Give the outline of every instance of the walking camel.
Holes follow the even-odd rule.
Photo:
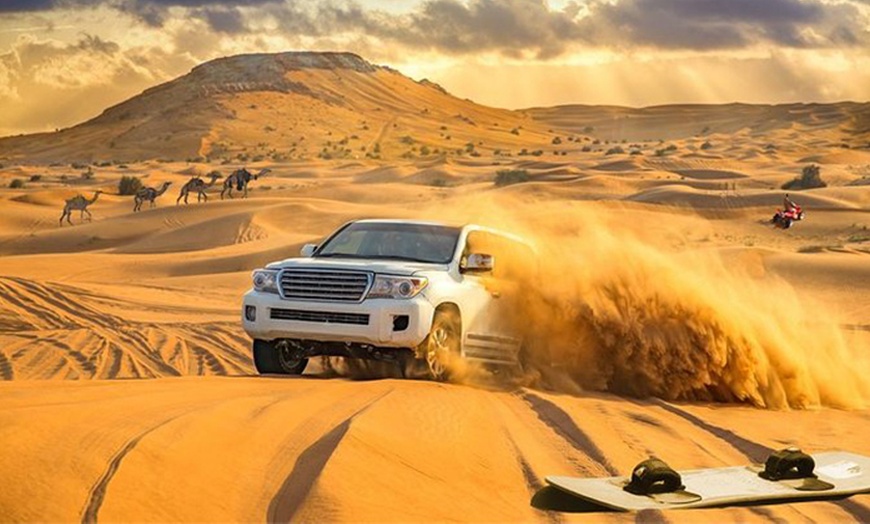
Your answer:
[[[61,216],[59,222],[59,226],[61,226],[65,217],[69,224],[73,225],[70,218],[72,211],[77,210],[81,211],[81,220],[84,221],[84,214],[88,213],[88,219],[92,221],[92,215],[87,209],[87,207],[94,203],[102,192],[101,190],[96,190],[94,196],[89,200],[80,194],[70,199],[66,200],[62,215]]]
[[[214,185],[217,179],[221,178],[221,175],[217,173],[212,173],[208,176],[212,179],[207,185],[199,176],[197,176],[188,181],[182,188],[176,203],[178,205],[183,198],[185,204],[188,204],[188,196],[190,192],[197,192],[197,202],[201,202],[203,199],[207,202],[208,198],[205,190]]]
[[[142,204],[146,201],[150,201],[150,207],[155,207],[155,199],[165,193],[171,183],[172,182],[167,181],[158,189],[150,187],[145,187],[138,189],[134,197],[134,207],[133,211],[136,212],[140,211]]]
[[[230,176],[225,179],[221,193],[221,199],[223,199],[225,193],[228,194],[229,198],[233,198],[232,193],[234,186],[237,191],[243,191],[242,199],[247,197],[248,185],[251,180],[257,180],[259,176],[262,176],[271,171],[271,170],[267,168],[261,169],[257,174],[253,174],[244,168],[234,171]]]

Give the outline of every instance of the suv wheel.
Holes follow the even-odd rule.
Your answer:
[[[272,374],[301,375],[308,363],[308,359],[300,356],[298,350],[286,343],[281,343],[269,342],[261,340],[255,340],[253,346],[254,362],[256,370],[261,374]]]
[[[449,380],[454,361],[460,355],[460,342],[461,332],[459,320],[456,313],[446,310],[438,310],[435,314],[430,332],[423,344],[423,353],[427,366],[428,373],[431,378],[438,381],[444,381]]]

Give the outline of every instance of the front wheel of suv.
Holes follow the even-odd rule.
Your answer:
[[[452,310],[440,309],[435,312],[430,332],[423,344],[422,351],[427,367],[429,378],[439,381],[446,381],[450,379],[456,362],[460,355],[461,341],[461,326],[458,314]]]
[[[253,354],[255,367],[259,374],[274,374],[297,375],[302,374],[309,360],[299,355],[298,349],[294,348],[289,344],[283,343],[270,342],[262,340],[255,340],[253,344]]]

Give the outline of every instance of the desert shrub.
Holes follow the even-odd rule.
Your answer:
[[[561,138],[557,136],[552,139],[551,144],[556,145],[563,143]]]
[[[828,185],[821,179],[820,172],[820,167],[812,163],[811,165],[805,166],[802,170],[801,176],[794,179],[782,185],[782,189],[806,189],[826,187]]]
[[[122,176],[118,184],[118,195],[134,195],[142,186],[141,180],[137,177],[133,176]]]
[[[81,178],[86,180],[90,180],[94,178],[94,174],[91,168],[89,167],[87,171],[81,173]]]
[[[420,149],[420,154],[423,155],[429,155],[431,152],[429,148],[430,147],[423,145]]]
[[[78,163],[71,163],[71,167],[74,169],[84,169],[88,167],[86,164]]]
[[[543,150],[536,150],[532,152],[531,151],[531,155],[535,156],[539,156],[543,155]]]
[[[630,155],[643,155],[642,151],[638,150],[632,150],[630,153]]]
[[[438,177],[434,179],[433,179],[431,183],[431,186],[436,187],[446,187],[450,184],[449,183],[447,179],[442,177]]]
[[[19,189],[24,188],[25,184],[24,180],[22,179],[15,179],[10,182],[9,187],[9,188],[14,189]]]
[[[606,151],[605,155],[621,154],[625,153],[624,149],[620,146],[616,146],[611,148]]]
[[[30,177],[30,181],[33,182],[37,182],[41,180],[42,179],[42,175],[40,174],[35,174]]]
[[[585,145],[581,148],[581,152],[591,152],[592,150],[590,146],[586,145]]]
[[[518,183],[527,182],[530,178],[527,170],[523,169],[505,169],[497,171],[494,182],[496,186],[505,186]]]
[[[515,127],[516,128],[511,129],[510,133],[515,135],[519,135],[519,129]]]
[[[701,150],[707,150],[712,148],[713,146],[711,142],[709,141],[705,141],[700,147]]]
[[[467,144],[466,142],[465,148],[466,152],[471,152],[473,151],[475,147],[474,143],[470,142],[468,142]]]
[[[400,140],[401,143],[409,145],[414,143],[414,141],[413,137],[407,135],[403,137]]]
[[[661,149],[657,149],[655,152],[655,156],[665,156],[669,153],[677,150],[676,146],[672,144],[671,144]]]

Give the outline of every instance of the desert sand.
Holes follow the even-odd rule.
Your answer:
[[[327,79],[347,104],[321,101],[345,116],[328,125],[296,112],[312,146],[291,153],[239,159],[241,148],[289,149],[262,136],[271,121],[251,106],[289,108],[281,97],[304,97],[294,83],[283,92],[255,83],[215,93],[249,113],[216,125],[200,107],[187,116],[209,128],[200,141],[193,125],[178,131],[188,138],[167,141],[166,158],[144,157],[155,144],[119,141],[113,153],[106,140],[124,120],[116,108],[48,148],[45,137],[0,141],[0,455],[0,520],[14,522],[423,521],[870,521],[870,494],[834,501],[643,514],[577,513],[538,509],[529,504],[547,475],[604,476],[629,473],[634,464],[654,453],[679,469],[758,463],[772,450],[796,444],[808,452],[839,448],[870,455],[870,158],[866,104],[819,106],[674,106],[636,110],[579,106],[511,112],[455,101],[423,111],[375,99],[408,87],[422,99],[443,93],[435,86],[411,82],[393,71],[355,71]],[[301,377],[259,377],[237,312],[252,269],[291,255],[350,219],[402,217],[479,222],[519,233],[534,242],[543,260],[540,274],[528,278],[518,321],[536,339],[535,362],[521,378],[505,381],[474,368],[455,385],[399,379],[395,369],[318,362]],[[206,203],[174,204],[180,188],[192,175],[218,170],[225,176],[240,166],[272,171],[251,184],[249,199],[220,200],[218,182]],[[779,187],[815,162],[828,187],[790,192],[809,217],[787,231],[768,224],[784,193]],[[154,207],[133,214],[133,198],[116,194],[121,176],[138,176],[147,187],[173,182]],[[380,159],[357,152],[325,155],[346,123],[369,128],[359,142],[384,142]],[[104,191],[89,208],[94,220],[57,225],[65,200],[79,193],[90,199],[96,190]],[[445,142],[440,121],[456,119],[459,152],[421,154]],[[500,169],[525,169],[528,181],[501,187],[492,182]],[[293,78],[327,76],[327,69],[292,72]],[[478,157],[462,147],[473,138]]]

